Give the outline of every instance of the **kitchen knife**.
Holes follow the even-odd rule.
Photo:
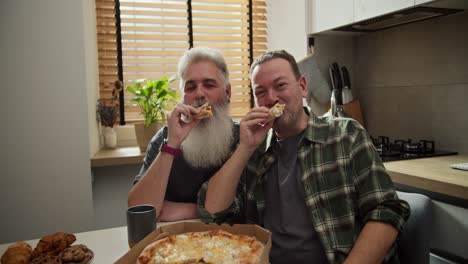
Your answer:
[[[329,67],[329,72],[331,84],[332,92],[335,88],[336,90],[335,83],[335,79],[334,75],[335,75],[332,67]]]
[[[343,79],[343,87],[349,87],[347,88],[351,89],[351,85],[348,71],[346,67],[347,66],[342,66],[341,71],[342,71]]]
[[[330,65],[329,70],[330,77],[331,83],[331,92],[330,105],[330,109],[332,116],[335,116],[337,111],[336,104],[337,104],[336,100],[336,96],[338,89],[337,91],[335,83],[336,81],[336,75],[332,67]]]
[[[336,74],[336,81],[335,86],[336,84],[336,89],[342,90],[341,89],[343,88],[343,84],[340,72],[340,69],[338,63],[337,64],[336,62],[332,64],[334,73]]]
[[[351,87],[349,75],[347,68],[344,65],[341,69],[341,70],[343,77],[343,81],[342,98],[343,104],[345,104],[350,102],[353,100],[353,96],[351,91]]]
[[[334,62],[332,65],[333,71],[333,77],[335,85],[336,93],[336,103],[337,105],[341,105],[343,104],[342,95],[342,82],[340,70],[338,63]]]

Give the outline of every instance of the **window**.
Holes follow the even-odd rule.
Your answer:
[[[237,119],[243,116],[251,107],[251,92],[248,71],[252,60],[267,49],[266,16],[266,5],[265,0],[206,0],[200,1],[159,0],[96,0],[96,8],[97,20],[100,94],[100,98],[110,98],[115,80],[123,80],[125,88],[137,79],[148,78],[156,79],[165,76],[176,75],[178,58],[190,47],[205,46],[219,49],[225,57],[230,73],[232,92],[230,111],[233,118]],[[125,94],[125,121],[131,123],[142,118],[139,115],[140,110],[128,103],[131,98],[129,94]],[[173,87],[177,87],[179,83],[172,83]]]

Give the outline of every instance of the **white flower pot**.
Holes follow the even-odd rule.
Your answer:
[[[117,135],[115,129],[111,127],[104,127],[104,145],[106,148],[110,148],[113,149],[117,147]]]

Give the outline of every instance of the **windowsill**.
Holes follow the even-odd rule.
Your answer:
[[[142,164],[146,153],[140,151],[139,147],[120,147],[115,149],[102,149],[95,154],[91,159],[91,167],[94,168],[99,167],[116,166],[123,165]]]

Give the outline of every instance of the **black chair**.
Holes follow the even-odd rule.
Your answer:
[[[431,231],[432,209],[432,200],[428,197],[424,195],[415,193],[409,193],[397,191],[399,198],[408,202],[411,208],[411,214],[404,226],[402,231],[398,238],[398,250],[400,262],[404,264],[408,263],[409,264],[415,263],[416,264],[425,264],[430,262],[430,249]]]

